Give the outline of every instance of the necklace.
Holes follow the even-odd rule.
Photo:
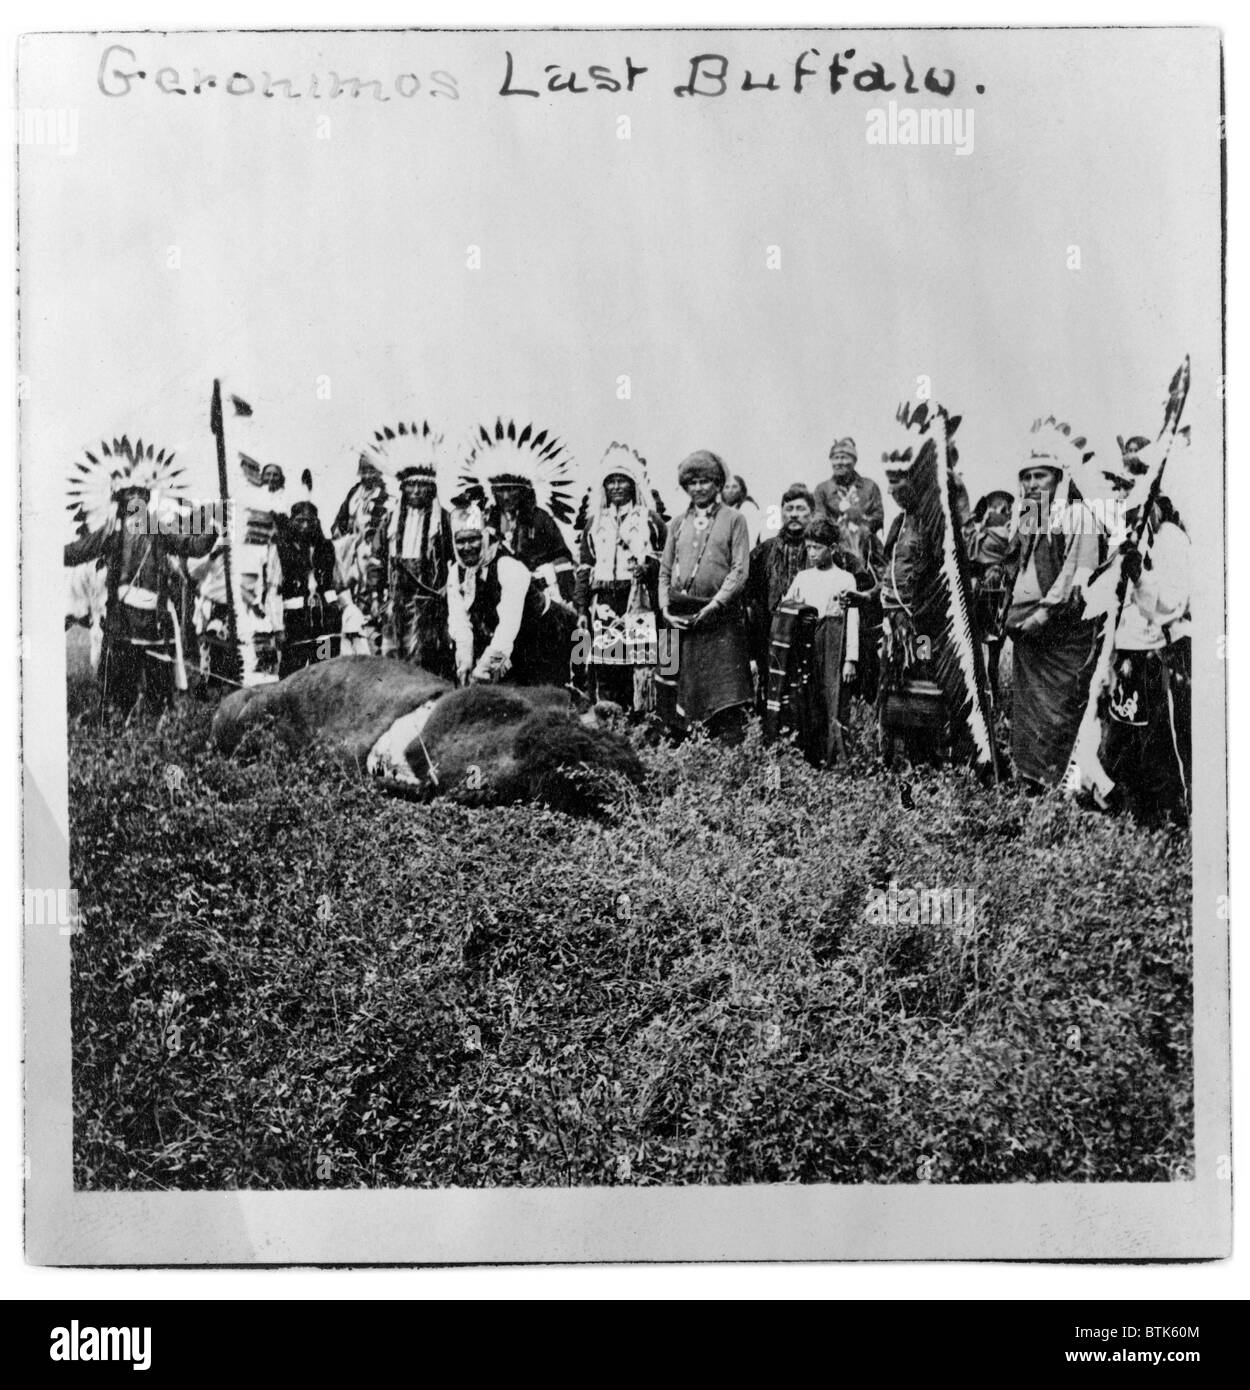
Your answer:
[[[701,538],[688,575],[680,583],[681,591],[688,593],[696,578],[710,537],[710,524],[713,508],[703,511],[695,510],[693,524],[696,533],[702,533]]]

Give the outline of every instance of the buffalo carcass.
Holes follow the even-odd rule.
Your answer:
[[[576,710],[572,694],[562,688],[477,685],[457,689],[444,679],[397,660],[371,656],[344,656],[309,666],[282,681],[233,692],[223,700],[214,717],[209,738],[220,752],[232,754],[249,728],[268,723],[293,747],[317,738],[338,750],[350,766],[377,779],[386,789],[419,799],[446,793],[473,805],[533,800],[574,812],[595,813],[604,809],[624,783],[641,783],[642,767],[629,741],[603,727],[593,710]]]

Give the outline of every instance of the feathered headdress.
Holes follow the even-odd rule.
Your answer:
[[[904,403],[895,415],[903,433],[885,458],[892,473],[906,468],[911,498],[909,507],[922,535],[927,581],[920,584],[913,616],[916,631],[931,638],[933,675],[943,690],[950,713],[954,745],[985,775],[998,779],[998,757],[992,734],[989,689],[971,589],[959,510],[959,484],[955,469],[957,453],[951,439],[963,417],[949,416],[943,407],[927,400],[914,407]]]
[[[1075,511],[1083,506],[1084,498],[1077,479],[1083,476],[1084,467],[1094,456],[1084,436],[1075,434],[1069,424],[1051,416],[1035,419],[1031,427],[1029,439],[1017,469],[1018,478],[1030,468],[1048,467],[1058,475],[1059,480],[1049,502],[1047,528],[1061,530],[1065,527],[1081,527],[1085,523],[1074,520]],[[1026,498],[1022,484],[1018,489],[1011,524],[1013,535],[1036,523],[1037,515]]]
[[[895,419],[899,427],[892,447],[882,452],[882,460],[886,467],[887,475],[901,476],[907,472],[918,457],[926,438],[930,435],[935,421],[939,413],[943,416],[949,457],[952,468],[957,458],[957,453],[950,442],[961,421],[962,416],[946,416],[944,409],[927,400],[914,405],[905,400],[898,406]]]
[[[624,475],[633,483],[635,494],[635,505],[651,510],[654,505],[654,493],[649,480],[646,461],[632,447],[614,440],[608,447],[599,464],[594,482],[585,492],[574,523],[574,529],[579,532],[608,506],[605,489],[606,480],[613,475]]]
[[[572,460],[562,443],[546,430],[535,432],[532,423],[518,428],[515,422],[498,419],[494,428],[480,426],[474,438],[472,450],[461,469],[456,491],[461,494],[476,487],[484,491],[492,485],[512,483],[528,487],[533,492],[536,503],[558,521],[567,523],[573,519],[574,480]]]
[[[97,530],[114,516],[118,497],[129,490],[142,489],[149,494],[149,509],[155,511],[165,505],[177,505],[181,500],[183,468],[174,464],[174,453],[139,441],[132,445],[126,435],[111,442],[103,441],[97,454],[85,450],[86,462],[76,461],[70,472],[68,507],[79,529]]]
[[[299,511],[310,511],[315,518],[319,519],[319,513],[316,501],[316,491],[311,470],[304,468],[300,477],[301,491],[292,498],[290,505],[290,514],[293,518]]]
[[[375,432],[374,441],[369,447],[369,453],[381,471],[400,481],[411,474],[437,480],[443,460],[445,437],[426,420],[419,422],[399,422],[395,427],[385,426]]]
[[[1049,467],[1060,473],[1062,479],[1069,480],[1094,457],[1094,451],[1088,448],[1085,436],[1074,435],[1070,425],[1051,415],[1044,419],[1038,418],[1033,422],[1029,444],[1017,470],[1019,474],[1032,467]]]

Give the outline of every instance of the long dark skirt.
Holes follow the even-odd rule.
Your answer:
[[[525,686],[547,685],[564,686],[569,682],[572,637],[577,617],[571,608],[553,601],[547,610],[533,619],[526,617],[516,639],[509,672],[504,678],[504,683]]]
[[[711,722],[724,712],[740,706],[750,707],[753,698],[746,627],[741,607],[735,605],[722,611],[708,625],[693,629],[681,629],[676,635],[677,669],[674,708],[665,716],[680,727]],[[703,601],[683,600],[673,596],[669,606],[676,616],[685,616],[703,606]],[[660,679],[657,675],[657,707],[660,701]]]
[[[1047,785],[1058,785],[1066,770],[1085,708],[1095,654],[1096,624],[1086,623],[1058,626],[1053,622],[1038,633],[1014,633],[1012,731],[1012,755],[1017,775]]]
[[[119,603],[106,621],[97,675],[103,704],[107,703],[128,712],[141,700],[158,709],[167,706],[172,699],[174,688],[174,644],[169,620],[164,612],[132,609]]]

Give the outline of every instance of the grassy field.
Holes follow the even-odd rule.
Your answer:
[[[817,1182],[1168,1181],[1192,1156],[1190,854],[1189,836],[1083,814],[1058,799],[982,790],[966,774],[923,772],[899,782],[862,759],[847,773],[816,773],[786,748],[724,750],[701,741],[645,749],[648,789],[607,826],[535,807],[471,810],[448,801],[414,806],[350,779],[316,749],[295,760],[261,736],[242,762],[202,752],[205,710],[190,703],[156,728],[71,727],[71,858],[85,922],[72,951],[76,1183],[92,1189]],[[970,923],[874,922],[868,905],[890,885],[970,891],[977,905]]]

